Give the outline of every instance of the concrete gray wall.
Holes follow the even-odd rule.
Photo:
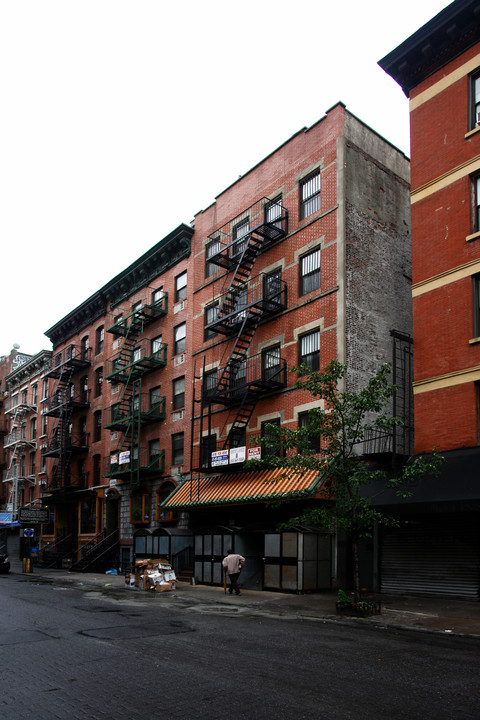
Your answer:
[[[410,201],[409,190],[409,161],[403,154],[352,116],[348,116],[346,135],[343,139],[344,237],[344,293],[345,357],[349,370],[347,381],[347,390],[359,390],[381,364],[392,360],[392,341],[389,333],[393,329],[412,334]]]

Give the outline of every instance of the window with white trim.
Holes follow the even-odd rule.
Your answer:
[[[480,70],[478,70],[470,76],[470,101],[469,124],[469,128],[470,130],[474,129],[480,125]]]
[[[205,246],[205,277],[207,278],[219,271],[220,267],[216,264],[209,261],[209,259],[220,251],[220,239],[214,239]]]
[[[304,364],[308,366],[311,371],[318,371],[320,368],[320,330],[316,330],[300,336],[298,341],[299,347],[299,364]]]
[[[174,328],[174,356],[185,352],[186,344],[186,323],[181,323]]]
[[[320,209],[320,170],[317,170],[309,175],[301,181],[299,186],[300,204],[300,218],[301,220],[311,215]]]
[[[186,271],[175,277],[175,303],[185,299],[187,295],[187,273]]]
[[[300,282],[299,293],[301,296],[311,292],[320,288],[320,282],[321,278],[320,273],[320,248],[317,248],[300,258]]]

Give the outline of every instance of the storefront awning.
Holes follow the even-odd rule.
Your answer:
[[[184,481],[181,485],[176,488],[163,504],[164,508],[182,508],[218,505],[225,505],[268,501],[286,499],[310,495],[316,490],[321,480],[321,476],[317,470],[293,473],[277,468],[274,469],[225,474]]]

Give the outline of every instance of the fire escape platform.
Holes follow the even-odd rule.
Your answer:
[[[106,331],[117,336],[127,336],[132,326],[138,323],[144,326],[149,324],[157,319],[166,315],[168,311],[168,294],[166,291],[159,300],[153,303],[143,305],[140,309],[136,310],[120,320],[112,324]]]
[[[140,452],[140,459],[134,458],[131,460],[129,450],[124,453],[120,452],[105,459],[105,464],[103,476],[110,478],[121,478],[130,477],[132,473],[138,473],[140,480],[151,478],[165,472],[165,451],[163,450],[159,454],[149,458],[145,452]]]
[[[135,421],[139,421],[142,427],[165,419],[166,397],[162,396],[161,400],[147,409],[142,407],[138,408],[130,406],[124,409],[117,404],[112,406],[108,409],[108,413],[109,421],[103,426],[108,429],[115,429],[125,431],[129,424]]]

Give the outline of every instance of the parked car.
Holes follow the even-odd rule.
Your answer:
[[[10,570],[10,562],[8,556],[5,554],[0,554],[0,573],[8,573]]]

